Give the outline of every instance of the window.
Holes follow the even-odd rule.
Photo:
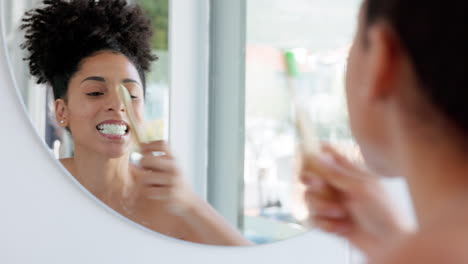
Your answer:
[[[153,53],[158,56],[158,60],[153,63],[151,72],[147,76],[147,90],[145,102],[146,132],[151,139],[158,139],[167,138],[169,123],[169,65],[168,33],[169,13],[169,0],[136,0],[135,2],[141,6],[148,14],[153,24],[154,35],[152,41]]]
[[[353,37],[360,1],[354,0],[321,1],[299,0],[247,0],[246,88],[245,158],[244,181],[245,188],[244,207],[244,233],[259,244],[287,238],[306,231],[304,224],[307,214],[302,201],[302,188],[294,172],[297,164],[296,151],[296,140],[293,116],[293,101],[304,107],[314,127],[317,140],[331,142],[343,151],[351,155],[358,153],[348,128],[346,104],[344,93],[344,77],[347,54]]]

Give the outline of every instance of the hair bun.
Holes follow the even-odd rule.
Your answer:
[[[54,81],[64,80],[68,83],[70,76],[76,71],[81,60],[97,51],[109,49],[117,51],[127,56],[135,65],[139,71],[148,71],[152,61],[158,58],[151,54],[151,46],[152,28],[150,20],[146,16],[138,5],[129,5],[123,0],[73,0],[69,1],[61,0],[45,0],[41,6],[26,13],[20,29],[25,30],[25,42],[20,46],[28,51],[29,56],[24,59],[29,62],[30,73],[37,78],[37,83],[50,83],[54,88],[54,94],[58,97]]]

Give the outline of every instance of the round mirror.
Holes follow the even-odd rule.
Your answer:
[[[291,117],[291,91],[299,91],[309,104],[307,110],[315,127],[317,139],[332,142],[352,155],[356,150],[348,129],[343,84],[347,52],[351,43],[360,2],[356,0],[313,1],[305,0],[247,0],[246,84],[245,149],[244,175],[240,175],[243,187],[238,204],[235,230],[225,231],[230,225],[203,200],[211,194],[198,194],[191,196],[177,195],[163,186],[180,184],[183,191],[196,181],[184,179],[184,175],[177,175],[183,183],[176,181],[168,182],[164,177],[175,176],[171,173],[158,177],[163,169],[172,166],[169,150],[159,143],[145,148],[157,161],[146,160],[148,169],[156,163],[158,167],[151,172],[154,177],[148,180],[143,170],[131,175],[144,178],[156,192],[149,193],[157,206],[153,207],[138,200],[114,199],[116,194],[132,196],[133,191],[121,187],[118,192],[103,187],[117,182],[122,184],[129,180],[110,176],[108,169],[102,178],[82,178],[83,171],[91,172],[114,166],[110,171],[118,172],[120,168],[111,161],[120,157],[117,141],[128,136],[127,142],[131,142],[131,123],[124,114],[111,114],[125,105],[116,88],[122,83],[132,96],[141,98],[141,109],[136,111],[145,121],[140,128],[149,140],[166,139],[171,121],[169,113],[170,92],[169,67],[169,0],[142,0],[128,1],[141,7],[155,34],[151,39],[149,48],[158,58],[142,79],[143,56],[124,44],[120,47],[103,46],[108,52],[92,52],[76,59],[76,69],[65,72],[60,71],[70,66],[66,63],[54,67],[32,57],[27,48],[43,52],[41,43],[60,45],[60,36],[74,38],[65,28],[81,20],[79,12],[71,15],[61,14],[65,18],[54,28],[49,26],[43,31],[31,25],[20,31],[20,26],[34,22],[23,21],[25,11],[40,7],[42,1],[6,1],[6,31],[11,64],[22,98],[36,131],[54,155],[78,181],[106,204],[129,219],[158,232],[190,241],[211,244],[236,245],[261,244],[282,240],[305,232],[307,214],[302,201],[302,190],[295,173],[295,130]],[[181,226],[203,226],[203,223],[187,223],[182,221],[180,208],[167,207],[172,217],[146,213],[166,203],[168,197],[191,204],[197,199],[197,220],[207,216],[211,219],[210,228],[221,228],[222,239],[205,238],[202,234],[193,235],[190,228],[184,230]],[[56,86],[55,71],[67,77],[65,93],[61,95],[50,86],[52,81]],[[60,50],[51,50],[48,58],[68,62],[65,57],[68,46]],[[100,30],[114,22],[125,15],[117,12],[113,18],[103,19]],[[113,157],[98,163],[94,152],[105,153]],[[137,37],[132,30],[143,30],[137,27],[128,29],[120,28],[119,34],[126,30],[126,36]],[[128,159],[137,165],[141,156],[129,154]],[[51,12],[68,10],[57,3]],[[122,10],[139,18],[144,15],[126,9]],[[37,67],[33,78],[30,73],[31,61]],[[94,131],[89,137],[79,135],[87,133],[86,126]],[[125,39],[133,45],[139,45],[138,39]],[[47,17],[37,18],[38,27]],[[38,77],[45,77],[46,82],[37,83]],[[136,153],[133,148],[129,147],[123,152]],[[93,29],[83,33],[94,37]],[[25,39],[25,30],[31,30],[29,37]],[[74,54],[77,43],[68,50]],[[54,29],[63,34],[50,35]],[[29,42],[23,50],[20,44]],[[108,95],[109,100],[97,99]],[[200,174],[200,179],[207,180],[206,176]],[[82,163],[76,163],[78,155]],[[113,99],[119,103],[116,107]]]

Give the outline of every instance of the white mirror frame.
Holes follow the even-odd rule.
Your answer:
[[[17,89],[9,66],[4,33],[4,22],[0,21],[1,30],[0,39],[0,85],[2,92],[0,99],[2,128],[0,132],[0,162],[1,166],[0,203],[0,263],[139,263],[251,263],[255,261],[267,263],[313,263],[336,264],[351,263],[348,247],[344,241],[312,231],[307,234],[285,241],[254,247],[218,247],[195,244],[170,238],[149,230],[123,217],[92,196],[56,161],[37,134],[30,121]],[[209,26],[206,19],[200,19],[200,8],[209,6],[208,0],[171,0],[171,39],[178,41],[176,52],[189,55],[206,48],[192,44],[199,43],[198,34],[187,34],[187,29],[198,29]],[[172,56],[171,70],[193,71],[190,76],[195,76],[200,62],[195,59],[186,60],[183,56]],[[0,14],[3,14],[5,1],[0,0]],[[201,14],[209,14],[203,10]]]

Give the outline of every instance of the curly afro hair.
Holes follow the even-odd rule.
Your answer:
[[[153,33],[150,21],[138,5],[128,5],[125,0],[44,0],[41,7],[26,12],[20,29],[25,31],[25,41],[20,47],[28,51],[28,56],[24,60],[28,61],[31,74],[37,78],[37,84],[46,83],[53,87],[55,99],[66,97],[69,80],[78,70],[83,59],[103,50],[108,50],[125,55],[136,67],[145,87],[145,72],[150,70],[151,62],[158,58],[151,54],[150,42]]]

